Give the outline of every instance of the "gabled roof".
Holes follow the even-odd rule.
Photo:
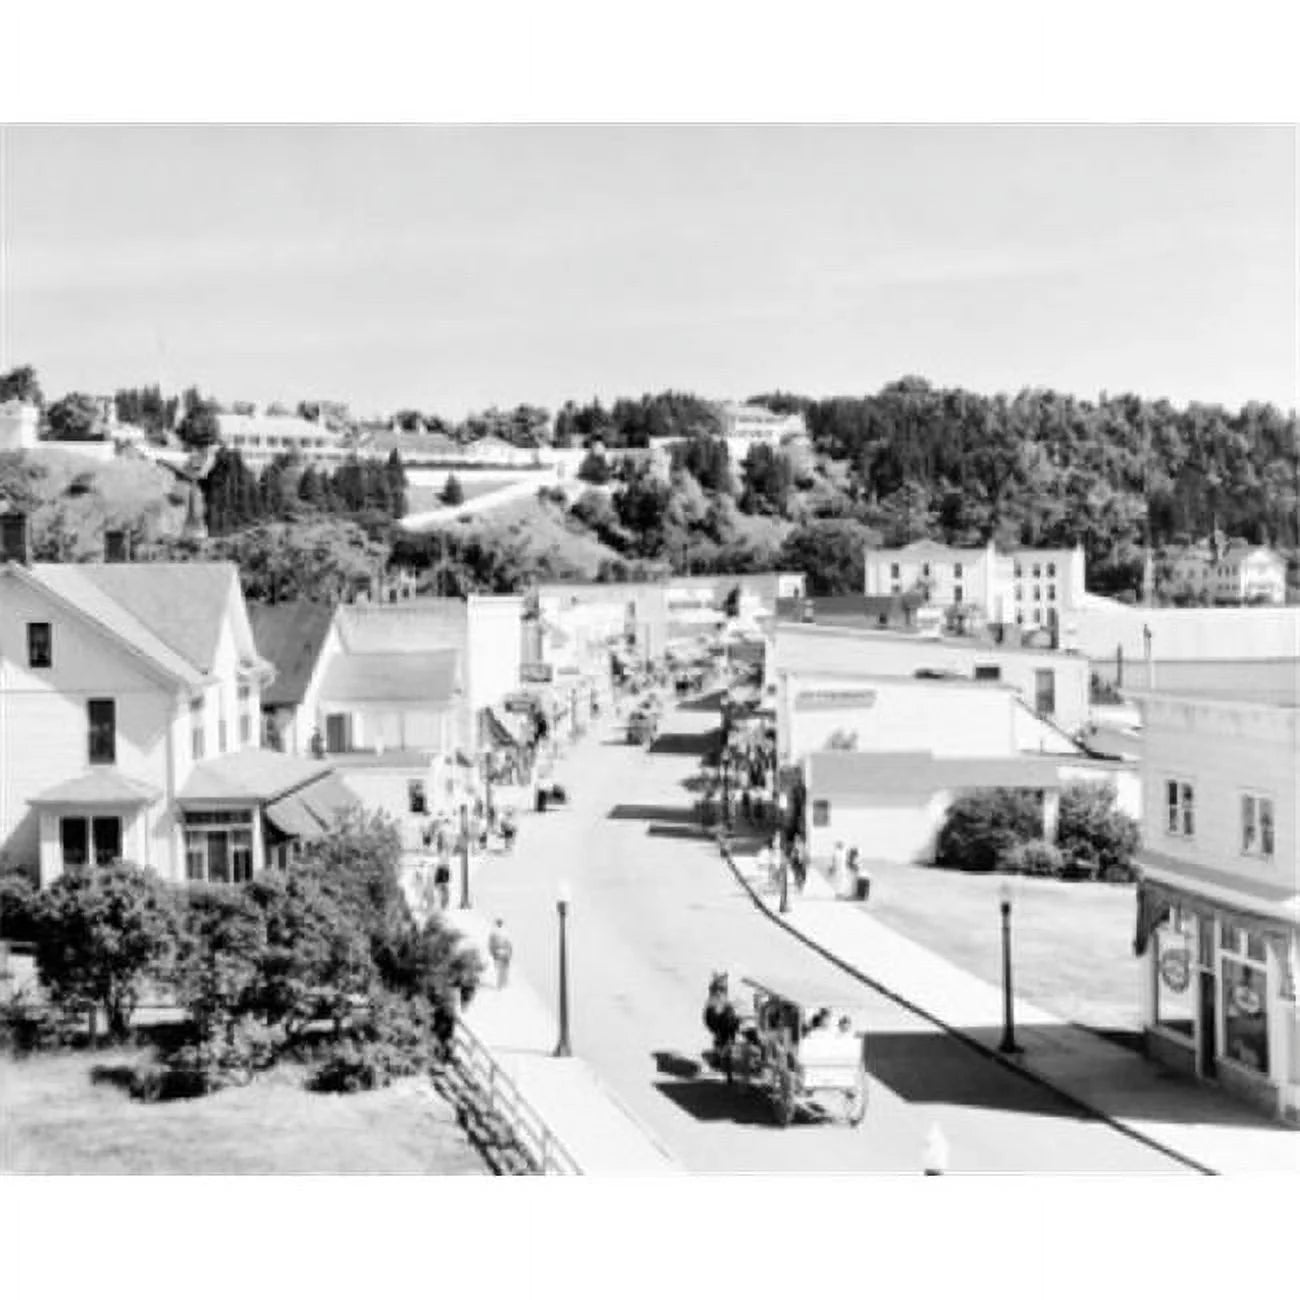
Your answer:
[[[927,796],[939,791],[1002,787],[1040,789],[1057,788],[1062,784],[1056,760],[1034,756],[1016,756],[941,758],[929,751],[867,752],[828,750],[809,753],[809,798],[860,800],[886,795]]]
[[[262,705],[268,707],[300,705],[329,632],[334,611],[328,606],[307,601],[297,601],[280,605],[250,604],[249,612],[253,635],[259,653],[275,667],[275,680],[261,692]]]
[[[463,647],[466,642],[468,623],[468,602],[458,598],[422,597],[394,604],[368,603],[341,606],[336,612],[336,621],[344,648],[355,653],[420,652]]]
[[[80,577],[121,606],[200,673],[211,672],[231,596],[238,586],[237,566],[229,563],[174,563],[100,564],[33,566],[42,577],[49,570],[65,571],[74,567]]]
[[[52,596],[72,612],[100,629],[167,678],[178,680],[192,688],[200,687],[207,678],[207,670],[194,663],[172,646],[135,613],[102,589],[92,578],[91,570],[108,567],[148,569],[154,566],[102,566],[71,564],[38,564],[28,567],[10,563],[7,572]],[[190,566],[166,566],[186,569]]]
[[[460,653],[453,648],[428,651],[359,654],[345,653],[333,658],[327,669],[320,693],[322,702],[329,704],[402,703],[426,706],[443,707],[451,703],[458,683]]]

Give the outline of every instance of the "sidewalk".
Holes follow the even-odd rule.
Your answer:
[[[463,1019],[587,1175],[678,1175],[685,1171],[604,1085],[590,1065],[579,1057],[556,1058],[552,1054],[558,1039],[558,1023],[536,994],[514,971],[508,988],[498,991],[486,947],[490,921],[473,910],[458,910],[459,868],[453,871],[453,905],[445,914],[447,921],[481,951],[487,973]],[[514,854],[527,853],[530,817],[522,818]],[[477,853],[470,861],[471,898],[473,878],[487,858]],[[566,754],[558,755],[551,776],[561,781]],[[569,748],[592,742],[601,732],[595,728]]]
[[[1122,1129],[1212,1173],[1300,1173],[1300,1132],[1256,1114],[1237,1102],[1196,1081],[1166,1075],[1145,1058],[1020,999],[1014,999],[1015,1037],[1023,1053],[1007,1063],[1104,1117]],[[810,871],[803,896],[790,891],[790,912],[780,916],[777,896],[750,855],[724,857],[759,906],[824,955],[991,1055],[997,1055],[1002,1032],[1002,992],[877,922],[863,906],[838,898],[821,873]]]

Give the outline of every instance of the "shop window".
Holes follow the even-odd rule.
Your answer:
[[[1166,780],[1166,829],[1168,834],[1189,838],[1193,837],[1195,832],[1194,797],[1193,787],[1190,783],[1176,780]]]
[[[1246,794],[1241,797],[1241,850],[1243,854],[1271,859],[1274,852],[1274,810],[1272,797]]]
[[[828,800],[814,800],[812,804],[812,823],[814,827],[825,827],[829,825],[830,819],[830,804]]]
[[[1173,925],[1166,923],[1157,928],[1153,936],[1155,967],[1155,1023],[1163,1031],[1190,1040],[1195,1036],[1195,994],[1192,977],[1192,961],[1193,951],[1188,934],[1182,933]]]
[[[1267,977],[1264,969],[1235,957],[1224,957],[1222,962],[1223,1036],[1223,1057],[1267,1076],[1269,1069],[1269,1053],[1267,1011]]]
[[[974,669],[974,679],[978,681],[1001,681],[1001,669],[999,665],[979,665],[977,664]]]
[[[408,780],[408,807],[410,813],[421,815],[428,813],[425,781],[418,779]]]
[[[49,669],[52,665],[52,628],[47,621],[27,624],[28,662],[31,669]]]

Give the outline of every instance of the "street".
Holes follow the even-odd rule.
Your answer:
[[[572,1043],[626,1107],[692,1172],[920,1172],[928,1131],[937,1122],[948,1144],[950,1172],[1187,1172],[1184,1166],[1071,1106],[1045,1087],[1015,1074],[840,971],[757,911],[695,819],[692,794],[681,783],[696,773],[704,738],[717,721],[716,711],[684,708],[668,712],[654,753],[626,744],[607,719],[564,760],[559,776],[569,791],[569,805],[524,820],[515,853],[485,861],[475,881],[475,906],[490,918],[502,917],[514,936],[517,967],[552,1006],[557,992],[557,888],[563,879],[572,888],[569,934]],[[784,978],[825,987],[827,1000],[860,1009],[868,1029],[869,1107],[860,1128],[797,1119],[787,1130],[776,1126],[764,1095],[727,1087],[722,1079],[696,1067],[709,1038],[700,1019],[710,973],[723,968],[779,983]]]

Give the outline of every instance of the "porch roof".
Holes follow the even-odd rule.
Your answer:
[[[282,833],[291,837],[310,839],[319,837],[332,827],[338,814],[359,801],[346,784],[333,771],[326,771],[322,777],[268,804],[265,809],[266,818]]]
[[[152,804],[161,797],[161,792],[148,784],[125,776],[112,768],[105,767],[90,770],[77,777],[61,782],[32,797],[28,801],[31,805],[134,806]]]
[[[224,755],[196,764],[178,795],[179,802],[204,801],[236,801],[265,803],[319,778],[332,770],[319,759],[290,756],[272,750],[248,749]]]
[[[1208,899],[1239,907],[1251,907],[1272,915],[1300,922],[1300,883],[1293,872],[1289,878],[1257,880],[1244,875],[1190,863],[1150,849],[1143,849],[1138,852],[1137,863],[1143,877]]]

